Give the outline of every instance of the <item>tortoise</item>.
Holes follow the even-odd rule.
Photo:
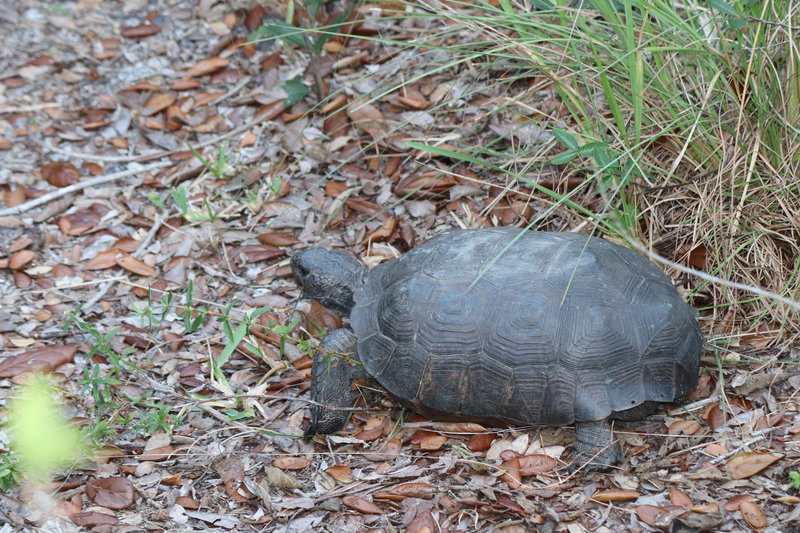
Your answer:
[[[576,427],[576,458],[572,468],[606,469],[621,459],[620,447],[614,440],[609,418],[633,420],[654,412],[653,406],[685,397],[697,386],[700,354],[704,343],[693,308],[685,303],[665,273],[638,253],[607,240],[578,233],[528,231],[508,227],[451,230],[434,237],[397,258],[370,269],[346,254],[314,247],[296,254],[290,259],[293,273],[302,294],[351,319],[349,328],[336,329],[325,335],[312,365],[311,418],[305,437],[336,432],[346,423],[355,396],[353,382],[369,376],[411,409],[439,420],[466,420],[482,422]]]

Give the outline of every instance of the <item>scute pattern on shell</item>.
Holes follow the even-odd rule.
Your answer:
[[[433,238],[398,259],[375,267],[356,291],[351,323],[358,339],[358,352],[367,372],[395,396],[419,409],[458,418],[482,419],[555,426],[600,419],[648,401],[668,402],[689,393],[696,385],[702,340],[693,309],[684,303],[667,277],[654,265],[635,252],[601,239],[573,233],[524,232],[478,280],[479,273],[520,233],[515,227],[452,231]]]

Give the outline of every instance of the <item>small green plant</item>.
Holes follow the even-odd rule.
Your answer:
[[[212,207],[208,200],[204,198],[203,201],[205,211],[191,207],[188,197],[188,191],[183,183],[179,187],[170,189],[170,193],[179,210],[182,217],[191,222],[213,222],[217,220],[219,215]]]
[[[796,471],[792,471],[788,473],[790,480],[788,487],[790,489],[800,490],[800,472]]]
[[[171,415],[172,406],[153,402],[142,402],[137,405],[148,409],[140,418],[135,425],[136,429],[140,429],[142,433],[149,435],[161,431],[169,434],[173,433],[175,427],[179,425],[183,422],[183,415]]]
[[[186,301],[185,305],[181,307],[178,316],[182,318],[184,322],[184,328],[188,334],[197,330],[204,322],[209,313],[208,309],[202,306],[196,308],[193,303],[193,283],[190,279],[186,294]]]
[[[202,163],[204,167],[216,177],[220,178],[231,173],[233,170],[229,164],[232,157],[232,153],[227,142],[224,142],[217,146],[217,156],[210,160],[205,157],[189,143],[187,142],[187,146],[194,156]]]
[[[6,491],[11,489],[19,483],[22,475],[20,468],[20,455],[9,452],[4,452],[0,454],[0,490]]]

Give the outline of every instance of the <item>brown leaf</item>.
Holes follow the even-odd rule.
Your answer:
[[[210,58],[204,59],[195,64],[192,68],[187,71],[184,76],[188,78],[204,76],[211,73],[226,67],[230,64],[227,59],[220,57],[212,57]]]
[[[760,532],[769,525],[767,518],[762,509],[756,503],[749,501],[741,502],[739,509],[745,521],[756,531]]]
[[[692,506],[692,500],[686,493],[679,489],[675,487],[671,487],[669,490],[669,494],[670,502],[674,505],[679,507],[688,508]]]
[[[427,171],[419,175],[412,175],[405,178],[399,182],[395,188],[395,192],[398,196],[415,195],[426,195],[430,193],[439,193],[445,191],[458,184],[458,180],[454,176],[433,170],[435,171]]]
[[[292,471],[301,470],[306,468],[312,463],[309,459],[302,457],[283,456],[273,460],[272,464],[273,466],[282,470],[288,470]]]
[[[731,458],[726,464],[726,468],[729,474],[732,479],[744,479],[752,476],[762,471],[783,457],[767,453],[742,453]]]
[[[429,435],[423,438],[419,443],[419,449],[423,450],[432,451],[439,450],[443,446],[447,439],[447,437],[440,435],[433,434],[435,435]]]
[[[179,505],[185,509],[196,510],[200,508],[200,503],[196,500],[188,496],[178,496],[175,500],[175,504]]]
[[[343,193],[349,188],[345,183],[340,181],[328,180],[325,186],[325,195],[334,198],[338,197]]]
[[[272,246],[290,246],[298,243],[301,241],[291,234],[280,232],[268,232],[258,236],[258,239],[262,244]]]
[[[400,484],[390,490],[378,491],[372,496],[376,499],[384,499],[394,501],[401,501],[407,498],[432,499],[437,491],[436,487],[427,483],[417,482]]]
[[[69,162],[63,161],[55,161],[42,166],[41,171],[42,177],[50,184],[56,187],[65,187],[77,183],[80,179],[80,174],[77,168]]]
[[[393,216],[389,216],[382,226],[369,233],[366,235],[362,244],[368,245],[374,242],[383,241],[387,240],[394,232],[397,226],[397,219]]]
[[[9,258],[8,267],[13,270],[20,270],[22,269],[35,258],[35,252],[25,249],[27,250],[21,250],[13,255]]]
[[[151,96],[145,103],[140,112],[144,116],[151,116],[167,108],[175,102],[177,97],[174,93],[161,93]]]
[[[101,270],[114,267],[117,263],[116,258],[118,251],[114,249],[110,249],[99,253],[94,257],[87,261],[84,267],[87,270]]]
[[[425,99],[411,97],[401,96],[398,99],[402,104],[411,109],[418,110],[422,110],[426,109],[432,105],[432,103]]]
[[[134,503],[135,497],[135,492],[131,481],[126,478],[120,477],[108,477],[110,478],[96,479],[91,481],[86,484],[86,494],[95,504],[112,509],[125,509],[129,507]]]
[[[660,507],[649,505],[641,505],[636,507],[636,511],[637,515],[641,521],[650,526],[653,527],[669,514],[669,510]]]
[[[320,113],[324,114],[328,114],[332,112],[336,111],[347,105],[348,101],[347,97],[344,93],[340,93],[335,96],[321,108]]]
[[[123,28],[121,31],[121,36],[130,39],[139,39],[144,38],[158,34],[161,30],[160,26],[153,24],[143,24],[135,26]]]
[[[337,481],[343,484],[348,484],[354,481],[351,468],[347,466],[341,465],[335,465],[328,468],[325,472],[332,477]]]
[[[342,498],[342,503],[346,506],[354,510],[363,514],[382,514],[383,512],[380,507],[369,501],[361,497],[349,495]]]
[[[248,12],[245,18],[244,24],[249,33],[262,25],[263,20],[268,13],[265,7],[256,3]]]
[[[99,222],[101,218],[97,213],[87,210],[83,210],[78,212],[73,213],[60,217],[57,222],[59,228],[64,234],[72,236],[80,235],[94,228]]]
[[[590,498],[593,500],[599,502],[615,502],[635,500],[640,496],[639,492],[627,490],[607,490],[597,492]]]
[[[15,207],[25,202],[27,198],[26,188],[19,184],[12,184],[9,189],[5,191],[2,195],[4,202],[7,207]],[[0,191],[1,194],[4,191]]]
[[[752,500],[754,496],[747,494],[741,494],[734,497],[727,501],[724,505],[724,509],[729,512],[734,512],[739,510],[741,503]]]
[[[418,512],[412,521],[408,525],[405,530],[405,533],[436,533],[441,530],[439,526],[429,510],[423,510],[425,511]]]
[[[700,428],[700,423],[693,419],[689,419],[687,420],[680,420],[673,423],[669,426],[668,431],[669,435],[692,435],[696,433]]]
[[[468,449],[474,452],[478,452],[488,450],[493,442],[497,437],[497,433],[480,433],[471,436],[467,444]]]
[[[145,451],[136,458],[140,461],[160,462],[169,459],[175,451],[174,447],[170,445],[158,447]]]
[[[30,371],[39,372],[49,372],[72,360],[77,350],[77,345],[64,345],[62,346],[53,346],[35,349],[10,357],[5,357],[0,360],[0,378],[12,378],[24,372]]]
[[[516,489],[521,485],[522,477],[519,471],[519,462],[517,458],[512,458],[501,463],[500,468],[502,472],[501,479],[508,485],[510,489]]]
[[[245,260],[245,262],[249,264],[268,260],[285,255],[285,251],[279,248],[262,244],[256,245],[247,245],[242,247],[240,251]]]
[[[719,506],[714,502],[702,505],[693,505],[688,509],[693,513],[704,514],[717,513],[719,510]]]
[[[324,330],[329,331],[342,328],[342,319],[337,315],[330,311],[315,300],[311,300],[310,308],[306,316],[308,331],[314,334],[319,334]]]
[[[113,515],[105,513],[92,511],[88,511],[86,512],[80,512],[69,515],[70,520],[76,525],[84,527],[107,526],[112,526],[118,524],[119,520]]]
[[[360,213],[371,215],[379,212],[382,209],[379,205],[364,199],[360,197],[354,197],[348,199],[345,203],[346,206],[351,209]]]
[[[156,270],[140,260],[130,255],[124,254],[118,254],[116,257],[116,262],[118,266],[133,273],[146,277],[151,277],[156,275]]]
[[[347,113],[353,124],[370,135],[376,140],[380,140],[388,134],[389,130],[386,119],[381,111],[376,106],[359,102],[356,102],[347,107]]]
[[[518,457],[517,458],[520,473],[523,477],[545,473],[555,470],[558,462],[553,458],[543,454],[532,454]]]

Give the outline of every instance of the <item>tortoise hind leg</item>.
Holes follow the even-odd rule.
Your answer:
[[[576,423],[576,433],[575,458],[568,470],[573,472],[579,469],[586,471],[607,471],[621,460],[621,452],[619,443],[615,441],[609,420],[605,420]]]
[[[313,362],[310,397],[314,403],[310,406],[311,420],[304,433],[304,437],[308,438],[318,433],[327,434],[334,433],[343,427],[347,420],[355,395],[352,389],[354,380],[367,376],[357,354],[357,340],[351,329],[336,329],[328,333],[323,339]]]

